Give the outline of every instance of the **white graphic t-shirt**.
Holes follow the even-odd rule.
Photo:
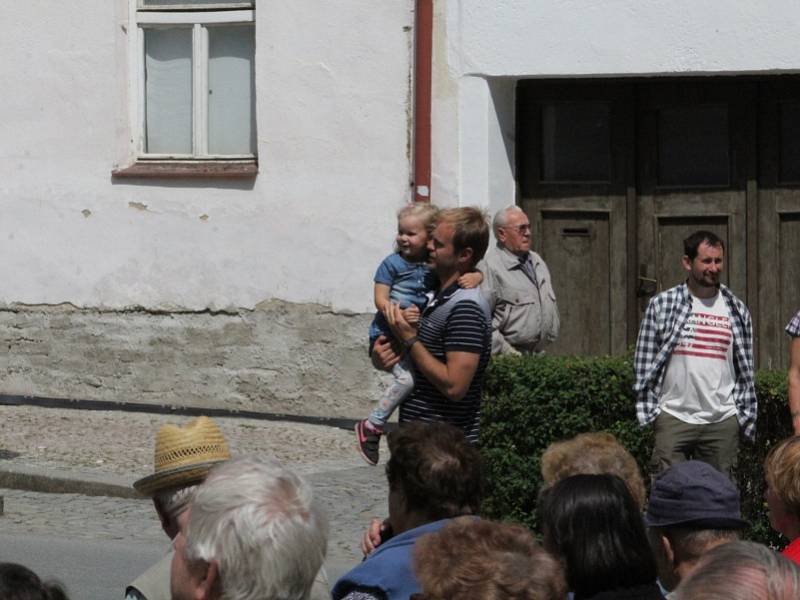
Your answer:
[[[706,424],[719,422],[735,414],[736,410],[733,395],[735,376],[733,361],[733,337],[730,313],[722,295],[718,292],[715,297],[706,299],[692,297],[692,307],[691,312],[667,365],[662,387],[660,405],[662,410],[685,422],[693,424]]]

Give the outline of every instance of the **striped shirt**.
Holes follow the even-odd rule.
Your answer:
[[[458,401],[449,400],[414,366],[415,386],[411,396],[401,404],[399,419],[401,423],[415,421],[449,423],[463,430],[470,443],[478,442],[482,378],[491,353],[491,314],[488,304],[478,289],[461,289],[455,284],[439,293],[423,312],[418,333],[419,340],[434,357],[443,363],[447,363],[446,352],[467,352],[480,354],[479,364],[464,398]]]

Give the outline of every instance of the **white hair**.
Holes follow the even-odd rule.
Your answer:
[[[702,558],[698,566],[677,588],[674,597],[678,600],[693,600],[699,598],[706,600],[791,600],[800,597],[800,568],[791,561],[765,546],[752,542],[738,541],[724,544],[713,549]]]
[[[156,492],[153,496],[153,500],[168,520],[173,524],[177,524],[177,518],[187,509],[191,502],[198,485],[194,484],[186,487],[168,489]]]
[[[275,461],[265,461],[243,456],[217,466],[196,492],[186,532],[186,559],[190,560],[217,561],[222,594],[225,600],[302,600],[307,598],[316,575],[323,563],[326,551],[328,527],[326,517],[313,497],[310,484]]]
[[[492,224],[493,230],[496,236],[499,228],[507,225],[507,219],[510,213],[520,213],[525,214],[523,210],[517,205],[511,205],[501,209],[495,213]]]

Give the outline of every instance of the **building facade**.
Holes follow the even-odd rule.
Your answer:
[[[0,341],[0,394],[224,408],[319,416],[355,417],[362,414],[381,383],[366,357],[366,330],[372,314],[372,274],[392,246],[396,210],[413,197],[415,111],[417,15],[428,0],[323,1],[89,0],[77,4],[34,1],[8,6],[3,23],[5,92],[0,98],[0,251]],[[479,204],[492,211],[516,201],[528,212],[534,225],[534,246],[550,264],[562,314],[563,335],[554,352],[620,353],[633,342],[647,297],[679,281],[680,238],[699,226],[717,231],[727,243],[726,283],[749,304],[755,320],[759,367],[784,365],[787,345],[781,327],[800,304],[795,274],[800,248],[800,91],[800,54],[793,39],[800,8],[790,1],[646,3],[628,0],[605,3],[438,0],[433,3],[429,198],[441,206]]]

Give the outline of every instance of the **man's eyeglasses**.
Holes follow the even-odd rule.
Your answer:
[[[531,227],[530,224],[522,224],[524,225],[510,226],[503,226],[504,229],[512,229],[516,231],[520,234],[523,234],[531,231]]]

